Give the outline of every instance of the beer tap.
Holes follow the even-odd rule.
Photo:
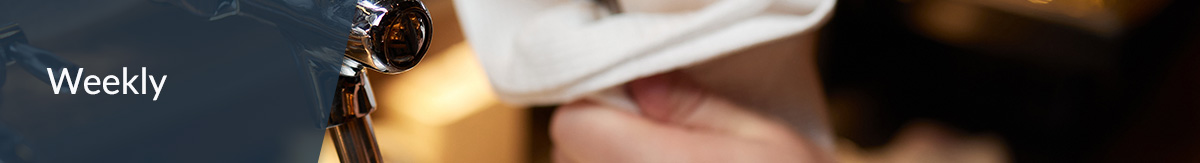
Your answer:
[[[242,16],[276,26],[288,36],[298,40],[297,46],[305,53],[299,55],[301,67],[311,74],[322,74],[327,71],[336,71],[339,76],[337,80],[328,117],[319,117],[331,136],[342,163],[377,163],[382,161],[374,135],[369,114],[376,109],[369,81],[365,75],[367,70],[388,74],[396,74],[411,69],[422,59],[429,45],[432,33],[431,19],[422,1],[418,0],[355,0],[347,1],[329,0],[307,5],[297,5],[291,1],[269,0],[155,0],[175,5],[201,16],[208,16],[211,22],[233,16]],[[346,30],[343,26],[349,24],[350,32],[342,57],[331,57],[326,50],[325,38],[333,35],[330,31]],[[348,20],[338,17],[347,11],[353,12],[354,17]],[[319,89],[321,82],[308,81]],[[321,95],[327,92],[316,91]],[[315,79],[320,77],[309,76]]]
[[[331,134],[337,152],[342,163],[374,163],[383,162],[373,132],[370,115],[376,108],[369,81],[365,73],[367,69],[386,74],[395,74],[409,70],[419,62],[428,48],[432,33],[431,18],[420,0],[360,0],[357,5],[358,10],[354,19],[342,64],[330,116],[327,132]]]

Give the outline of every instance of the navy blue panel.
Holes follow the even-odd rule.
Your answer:
[[[353,1],[303,0],[125,0],[106,1],[84,0],[0,0],[0,29],[6,24],[16,27],[23,38],[11,37],[0,39],[4,61],[0,99],[0,163],[34,162],[316,162],[319,152],[333,89],[341,56],[344,51],[354,7]],[[94,75],[103,78],[107,75],[122,76],[122,67],[128,67],[129,76],[142,74],[142,67],[157,80],[164,75],[168,77],[157,100],[153,101],[155,91],[147,83],[148,94],[86,94],[82,88],[74,95],[65,84],[57,95],[53,93],[46,71],[43,67],[84,67],[83,76]],[[57,80],[61,69],[55,68],[53,80]],[[135,81],[140,90],[141,78]],[[70,75],[79,73],[73,68]]]

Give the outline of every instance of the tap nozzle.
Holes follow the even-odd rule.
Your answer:
[[[382,157],[375,139],[369,114],[375,110],[375,104],[369,81],[365,75],[365,68],[387,74],[397,74],[413,68],[424,56],[428,48],[432,34],[432,21],[423,3],[418,0],[358,0],[357,11],[349,37],[337,86],[334,104],[330,116],[328,129],[342,163],[373,163],[382,162]]]

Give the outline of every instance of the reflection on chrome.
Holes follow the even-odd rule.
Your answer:
[[[358,9],[352,25],[335,93],[333,107],[330,114],[328,132],[331,136],[340,160],[344,163],[358,163],[363,162],[372,163],[383,162],[374,134],[369,114],[376,109],[369,81],[363,71],[367,69],[389,74],[399,73],[410,69],[416,65],[424,55],[431,39],[432,23],[428,13],[421,1],[417,0],[362,0],[358,3]]]
[[[362,0],[357,3],[359,9],[354,19],[345,56],[363,63],[365,67],[384,73],[394,74],[406,71],[417,64],[428,47],[432,32],[431,19],[423,4],[418,0]]]
[[[219,0],[215,2],[202,0],[153,0],[175,5],[200,16],[207,16],[211,22],[236,15],[260,21],[278,27],[284,35],[296,41],[297,62],[312,80],[306,80],[318,96],[316,106],[333,106],[325,117],[321,117],[320,126],[325,126],[331,135],[341,162],[350,163],[366,162],[373,163],[382,161],[373,133],[369,114],[375,110],[375,105],[367,78],[364,74],[365,68],[387,74],[395,74],[411,69],[422,59],[429,45],[432,33],[431,19],[423,3],[419,0],[307,1],[269,0]],[[327,44],[330,39],[344,39],[336,33],[343,32],[348,25],[351,30],[341,58],[337,57],[335,44]],[[337,87],[333,93],[321,92],[328,83],[320,77],[327,72],[335,72],[340,75],[336,82]],[[332,95],[332,105],[323,104],[327,96]],[[341,16],[353,13],[354,17],[348,20]]]

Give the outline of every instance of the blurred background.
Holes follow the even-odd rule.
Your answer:
[[[1182,0],[839,0],[833,18],[819,33],[818,61],[838,142],[838,157],[845,162],[1200,162],[1200,3]],[[382,151],[387,162],[548,162],[551,147],[546,128],[555,106],[528,107],[503,104],[492,94],[483,71],[462,34],[452,0],[424,0],[434,18],[436,35],[426,58],[419,67],[401,75],[369,74],[380,107],[373,117]],[[338,162],[327,136],[320,160],[324,163]]]

